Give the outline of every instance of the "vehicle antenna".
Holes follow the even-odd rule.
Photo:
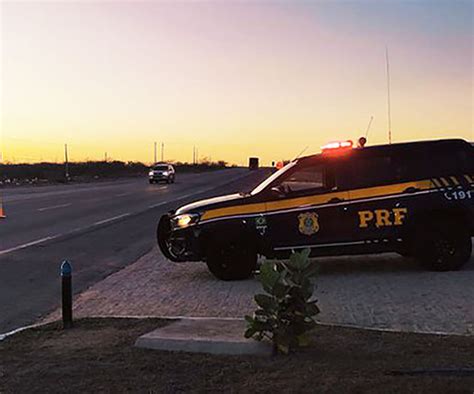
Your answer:
[[[371,117],[368,124],[365,135],[366,140],[368,138],[368,134],[371,126],[371,124],[373,120],[373,116],[371,116]]]
[[[388,47],[386,47],[386,62],[387,82],[387,99],[388,119],[388,134],[389,144],[393,143],[392,142],[391,118],[391,112],[390,91],[390,75],[389,62]]]
[[[309,147],[310,146],[306,146],[292,161],[293,161],[299,158]]]

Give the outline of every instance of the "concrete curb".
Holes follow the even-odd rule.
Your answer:
[[[231,320],[229,321],[238,320],[242,320],[241,318],[225,317],[221,318],[217,317],[199,317],[177,316],[161,316],[145,315],[147,316],[133,315],[129,316],[123,315],[90,315],[92,316],[82,317],[78,319],[89,318],[103,319],[107,318],[114,319],[151,319],[174,320],[181,320],[186,319],[193,320],[212,319]],[[0,334],[0,342],[8,337],[29,329],[41,327],[59,321],[59,318],[54,320],[42,321],[38,323],[33,324],[19,327],[10,331]]]
[[[464,334],[452,332],[436,331],[427,331],[421,330],[411,331],[392,328],[372,327],[343,323],[334,323],[317,321],[320,326],[351,328],[373,331],[395,333],[409,333],[429,335],[452,336],[474,336],[474,333],[468,333]],[[201,320],[205,319],[212,320],[230,320],[228,321],[242,320],[241,318],[233,317],[201,317],[179,316],[181,315],[172,316],[140,315],[92,315],[81,318],[99,318],[122,319],[151,319],[174,320]],[[22,326],[10,331],[0,334],[0,342],[10,336],[28,329],[33,328],[41,327],[60,320],[57,318],[56,320],[46,321],[30,325]]]
[[[1,334],[0,335],[0,342],[7,338],[7,337],[12,336],[16,334],[26,330],[43,326],[49,324],[50,322],[39,323],[25,326],[20,327],[8,332]]]
[[[317,321],[317,324],[322,326],[337,327],[360,329],[372,331],[399,333],[408,333],[432,335],[453,336],[473,336],[474,334],[468,333],[464,334],[453,332],[436,331],[412,330],[405,330],[393,328],[376,327],[372,327],[346,323],[337,323]],[[202,317],[180,316],[181,315],[173,316],[169,315],[165,316],[147,315],[92,315],[86,317],[95,318],[117,318],[140,319],[152,319],[150,318],[169,320],[183,320],[187,319],[192,320],[209,319],[242,320],[242,318],[236,317],[222,317],[214,316]]]
[[[273,345],[268,341],[256,341],[253,339],[248,339],[244,337],[245,327],[245,319],[204,319],[188,319],[176,320],[169,324],[141,336],[135,342],[135,347],[165,351],[175,351],[191,353],[202,353],[222,355],[239,355],[270,356],[273,354]]]
[[[349,328],[365,330],[372,331],[384,332],[393,333],[405,333],[427,335],[454,336],[466,337],[474,336],[474,331],[472,334],[470,333],[463,334],[455,332],[432,331],[418,330],[405,330],[393,328],[381,327],[371,327],[353,324],[341,323],[330,323],[317,321],[318,325],[324,326],[335,327]]]

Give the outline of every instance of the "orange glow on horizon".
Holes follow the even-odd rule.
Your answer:
[[[154,157],[154,141],[158,146],[158,159],[164,141],[164,160],[192,162],[194,146],[199,150],[199,158],[245,165],[251,156],[259,157],[263,165],[294,158],[305,146],[309,146],[307,154],[316,153],[329,141],[357,140],[364,135],[369,117],[374,116],[368,139],[368,146],[387,142],[385,47],[390,49],[392,118],[393,142],[457,137],[474,141],[472,38],[472,3],[426,2],[419,3],[393,2],[246,3],[74,2],[54,3],[12,2],[0,4],[2,23],[1,151],[4,162],[63,162],[64,143],[68,143],[70,161],[113,159],[151,163]]]

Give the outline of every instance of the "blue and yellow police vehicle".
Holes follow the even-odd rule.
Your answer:
[[[233,194],[200,201],[184,206],[161,217],[157,232],[158,243],[164,255],[173,262],[204,261],[216,277],[224,280],[245,279],[256,269],[257,255],[286,259],[292,251],[310,248],[312,256],[325,256],[395,252],[412,257],[428,269],[443,271],[460,269],[471,257],[471,237],[474,233],[474,145],[460,139],[445,139],[363,147],[353,147],[350,141],[331,143],[324,147],[321,153],[296,159],[280,169],[249,193]]]

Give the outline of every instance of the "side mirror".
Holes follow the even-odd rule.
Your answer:
[[[272,187],[271,189],[271,193],[279,197],[285,197],[286,195],[286,193],[283,187],[280,185],[281,186]]]

